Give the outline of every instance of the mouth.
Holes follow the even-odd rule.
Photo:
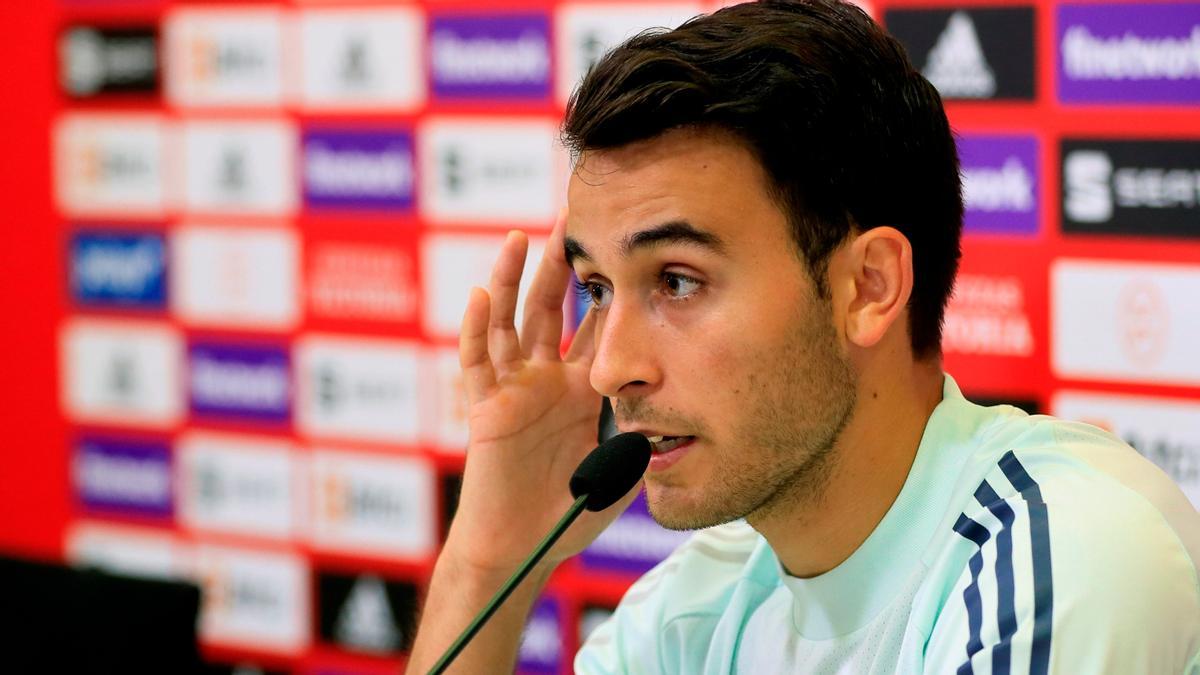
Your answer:
[[[658,435],[654,436],[648,436],[647,438],[651,444],[653,454],[657,455],[667,453],[694,440],[695,436],[677,436]]]

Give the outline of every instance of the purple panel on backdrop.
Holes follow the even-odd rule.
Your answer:
[[[1038,230],[1038,206],[1040,194],[1038,163],[1038,142],[1033,136],[984,136],[964,134],[958,140],[958,145],[966,206],[964,217],[964,232],[969,233],[1036,234]]]
[[[581,562],[586,568],[601,569],[634,574],[644,573],[663,560],[679,545],[691,536],[691,532],[676,532],[660,527],[649,514],[643,490],[623,514],[616,519],[581,555]]]
[[[200,416],[229,417],[281,423],[290,420],[291,387],[289,354],[284,348],[206,343],[193,343],[189,348],[189,391],[192,412]]]
[[[406,210],[412,208],[414,187],[413,142],[411,133],[406,131],[386,131],[332,130],[306,130],[303,135],[304,176],[303,187],[306,206],[361,209]]]
[[[549,21],[546,14],[506,14],[502,15],[476,15],[436,16],[431,19],[429,39],[429,62],[431,89],[435,97],[462,98],[526,98],[541,99],[549,96],[551,83]]]
[[[82,504],[90,509],[126,514],[160,517],[171,517],[173,510],[171,455],[169,446],[165,443],[86,438],[76,443],[73,464],[73,477],[77,494]]]
[[[563,643],[563,622],[559,604],[554,598],[543,597],[536,603],[526,624],[518,655],[517,673],[558,673],[562,657]]]
[[[1183,3],[1069,4],[1058,7],[1057,68],[1059,97],[1063,102],[1080,103],[1122,102],[1139,103],[1200,103],[1200,2]]]

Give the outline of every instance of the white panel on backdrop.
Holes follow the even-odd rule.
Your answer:
[[[420,390],[418,349],[416,343],[386,340],[324,336],[305,336],[296,345],[297,381],[297,421],[301,431],[307,435],[389,442],[415,445],[419,439],[420,410],[418,396]]]
[[[566,178],[567,154],[558,141],[558,125],[550,119],[511,121],[457,120],[441,119],[428,122],[420,129],[419,146],[421,189],[419,207],[425,217],[434,222],[465,222],[505,227],[515,223],[525,223],[543,227],[550,227],[557,212]]]
[[[465,451],[468,439],[467,402],[457,348],[447,347],[427,350],[423,372],[423,390],[427,394],[421,398],[426,407],[423,419],[427,421],[427,426],[423,434],[428,442],[443,450],[460,453]]]
[[[1057,393],[1051,403],[1051,413],[1062,418],[1085,422],[1103,427],[1120,437],[1167,472],[1182,489],[1196,507],[1200,509],[1200,403],[1170,399],[1073,391],[1066,391]]]
[[[284,121],[192,121],[184,123],[182,132],[185,162],[184,205],[191,211],[280,216],[291,214],[297,203],[296,157],[297,135],[294,126]]]
[[[136,321],[72,319],[65,324],[60,335],[62,360],[62,393],[64,405],[69,416],[77,420],[168,427],[180,420],[183,410],[183,387],[181,374],[184,360],[183,343],[179,333],[165,324]]]
[[[434,506],[436,502],[434,467],[425,458],[389,456],[336,450],[314,449],[312,455],[313,514],[312,543],[317,548],[352,554],[361,553],[412,558],[423,558],[434,553],[436,543]]]
[[[1164,383],[1200,386],[1200,292],[1200,269],[1178,265],[1159,265],[1090,260],[1059,259],[1052,264],[1052,367],[1059,377],[1133,382]]]
[[[271,439],[204,434],[191,434],[180,441],[176,449],[179,493],[179,515],[181,523],[196,529],[287,539],[301,532],[302,497],[307,484],[302,462],[295,455],[290,443]]]
[[[182,543],[171,533],[161,530],[83,521],[70,527],[65,537],[64,553],[67,562],[78,567],[95,567],[115,574],[160,579],[187,579],[192,577],[192,560],[190,547]]]
[[[56,189],[58,205],[65,213],[73,215],[108,214],[153,217],[161,216],[168,205],[165,174],[166,126],[158,115],[72,114],[63,117],[55,128],[55,151]]]
[[[556,23],[557,83],[557,99],[564,104],[587,70],[609,50],[645,29],[658,27],[673,28],[690,18],[704,12],[704,8],[698,3],[570,3],[559,6]]]
[[[413,8],[384,8],[334,9],[310,9],[301,11],[299,20],[302,55],[302,103],[309,108],[414,109],[425,99],[425,75],[423,63],[424,23],[422,15]]]
[[[283,59],[285,32],[283,13],[276,9],[261,6],[232,9],[182,9],[170,13],[165,20],[165,81],[167,97],[173,104],[183,106],[276,106],[284,103],[286,94]]]
[[[432,337],[445,338],[457,338],[470,289],[475,286],[487,286],[493,264],[504,239],[500,236],[444,235],[427,235],[422,242],[422,286],[425,292],[424,315],[426,333]],[[518,327],[523,311],[524,296],[539,263],[546,243],[544,239],[531,239],[520,287],[520,300],[517,307]]]
[[[298,319],[299,243],[293,231],[279,228],[215,227],[193,225],[178,227],[173,234],[170,248],[173,259],[171,266],[171,301],[173,311],[186,321],[193,324],[282,329],[290,327]]]
[[[229,646],[240,646],[297,655],[307,647],[311,628],[310,578],[308,565],[301,557],[292,554],[203,545],[197,547],[197,570],[203,596],[199,626],[202,641]]]

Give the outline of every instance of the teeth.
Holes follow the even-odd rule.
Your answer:
[[[646,439],[651,443],[661,443],[664,437],[665,436],[659,435],[655,436],[651,436]]]

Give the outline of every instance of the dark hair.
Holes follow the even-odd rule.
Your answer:
[[[568,103],[562,139],[574,154],[618,147],[681,127],[709,127],[731,131],[754,152],[768,175],[768,189],[788,216],[799,249],[822,296],[827,296],[826,272],[830,253],[854,231],[893,225],[909,239],[913,249],[914,287],[909,306],[912,350],[917,357],[939,354],[943,313],[958,266],[963,208],[955,144],[937,90],[911,65],[902,46],[855,6],[833,0],[768,0],[729,7],[688,21],[675,30],[645,31],[612,50],[590,69]]]

